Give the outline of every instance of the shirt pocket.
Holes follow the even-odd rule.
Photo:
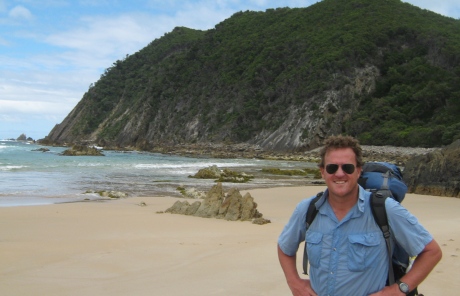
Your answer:
[[[376,233],[367,233],[365,234],[357,234],[349,235],[348,238],[349,245],[348,250],[348,266],[349,270],[357,272],[365,270],[375,262],[379,255],[380,250],[379,247],[381,240],[380,236]]]
[[[318,268],[320,264],[321,255],[322,247],[322,240],[323,234],[318,232],[308,231],[307,231],[305,240],[306,240],[307,245],[307,249],[309,262],[312,267]]]

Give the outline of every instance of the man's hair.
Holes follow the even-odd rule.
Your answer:
[[[344,148],[351,148],[354,152],[356,157],[356,161],[357,167],[361,167],[365,164],[362,159],[362,149],[360,145],[358,140],[350,136],[345,136],[339,135],[337,136],[331,136],[327,138],[320,152],[321,161],[319,167],[323,168],[325,164],[325,156],[327,152],[332,150]]]

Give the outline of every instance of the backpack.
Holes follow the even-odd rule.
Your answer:
[[[408,254],[396,243],[393,251],[390,242],[390,231],[385,206],[385,201],[387,197],[393,198],[399,202],[403,200],[407,191],[407,185],[402,181],[403,176],[400,170],[396,165],[385,162],[369,162],[364,165],[360,176],[358,182],[363,188],[371,192],[370,204],[373,216],[376,222],[381,230],[385,240],[387,249],[389,255],[389,273],[387,281],[387,285],[392,285],[406,273],[411,264]],[[315,204],[321,197],[324,192],[320,192],[311,200],[306,216],[306,224],[307,230],[312,223],[318,211]],[[305,244],[303,263],[303,268],[304,274],[307,274],[308,265],[307,244]],[[416,287],[407,295],[419,295]]]

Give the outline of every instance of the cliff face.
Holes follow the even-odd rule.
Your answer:
[[[378,132],[373,128],[384,126],[387,133],[377,137],[389,145],[394,145],[390,137],[402,142],[406,139],[416,139],[411,133],[422,130],[422,140],[435,133],[449,142],[460,133],[455,126],[460,124],[458,117],[447,114],[460,108],[460,95],[434,101],[442,93],[455,93],[460,84],[456,73],[460,60],[460,50],[447,37],[438,40],[430,37],[439,35],[430,23],[436,21],[449,30],[460,32],[459,22],[436,15],[396,0],[386,1],[339,1],[326,0],[304,9],[274,9],[263,12],[239,12],[207,32],[178,27],[122,61],[116,61],[85,94],[82,99],[66,118],[51,131],[45,140],[55,143],[90,141],[103,146],[134,147],[147,150],[160,146],[172,146],[181,144],[232,143],[250,143],[267,150],[300,151],[320,146],[324,138],[331,134],[348,133],[361,138],[363,144]],[[431,93],[416,95],[413,90],[432,82]],[[430,122],[425,118],[433,118],[435,112],[443,115],[436,119],[437,130],[432,131]],[[432,48],[447,50],[434,55]],[[363,108],[373,108],[370,117]],[[438,80],[445,84],[441,87],[436,87]],[[431,103],[421,102],[421,98]]]
[[[344,129],[344,122],[350,119],[352,114],[358,106],[361,98],[365,95],[371,94],[375,88],[375,82],[379,75],[379,70],[374,66],[369,66],[362,68],[355,68],[352,75],[347,78],[350,82],[339,89],[333,90],[328,90],[319,95],[314,96],[299,106],[289,106],[286,108],[287,112],[287,116],[278,129],[274,130],[263,130],[256,135],[250,142],[260,146],[268,150],[301,150],[315,148],[321,145],[323,139],[330,135],[343,133]],[[312,105],[317,107],[312,109]]]

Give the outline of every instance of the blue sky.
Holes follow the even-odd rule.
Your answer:
[[[116,61],[143,48],[154,39],[159,38],[177,26],[183,26],[195,29],[207,30],[239,11],[254,10],[258,11],[278,7],[306,7],[318,1],[293,0],[143,0],[0,0],[0,139],[16,138],[22,133],[35,139],[44,138],[56,124],[60,123],[81,99],[91,84],[97,81],[102,73]],[[458,19],[460,18],[460,0],[412,0],[406,1],[416,6]]]

